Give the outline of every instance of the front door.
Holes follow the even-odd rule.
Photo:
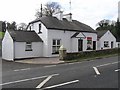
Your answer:
[[[79,39],[78,40],[78,51],[83,51],[83,40]]]
[[[96,41],[93,41],[93,50],[96,50]]]
[[[113,40],[111,43],[111,48],[113,48]]]

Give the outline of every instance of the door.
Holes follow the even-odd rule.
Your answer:
[[[78,40],[78,51],[83,51],[83,40],[79,39]]]
[[[111,48],[113,48],[113,40],[111,43]]]
[[[96,41],[93,41],[93,50],[96,50]]]

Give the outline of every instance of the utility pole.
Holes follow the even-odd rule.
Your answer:
[[[43,7],[42,9],[42,3],[41,5],[41,18],[43,15],[42,16],[42,11]]]
[[[70,0],[69,5],[70,3],[70,14],[71,12],[71,0]]]

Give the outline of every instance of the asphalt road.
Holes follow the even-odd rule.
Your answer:
[[[89,61],[80,62],[72,63],[61,64],[57,65],[52,65],[38,66],[24,64],[20,66],[18,65],[20,64],[16,63],[9,64],[6,62],[3,63],[2,84],[0,84],[3,88],[38,88],[42,89],[57,88],[118,88],[118,75],[119,71],[118,66],[119,61],[117,55],[116,57],[112,57],[108,58],[100,59]],[[10,65],[14,65],[15,66],[8,66]],[[9,69],[7,68],[9,67]],[[10,68],[11,67],[13,68]]]

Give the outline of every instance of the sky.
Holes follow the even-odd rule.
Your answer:
[[[71,13],[73,14],[72,18],[88,25],[95,29],[97,27],[96,24],[100,21],[104,19],[107,19],[117,21],[118,13],[118,3],[120,0],[71,0]],[[23,22],[27,24],[35,19],[35,15],[36,11],[40,9],[41,2],[43,5],[47,2],[53,1],[54,2],[58,2],[61,6],[64,13],[69,13],[70,11],[70,3],[69,5],[70,0],[0,0],[0,21],[6,21],[10,22],[14,21],[18,24]]]

